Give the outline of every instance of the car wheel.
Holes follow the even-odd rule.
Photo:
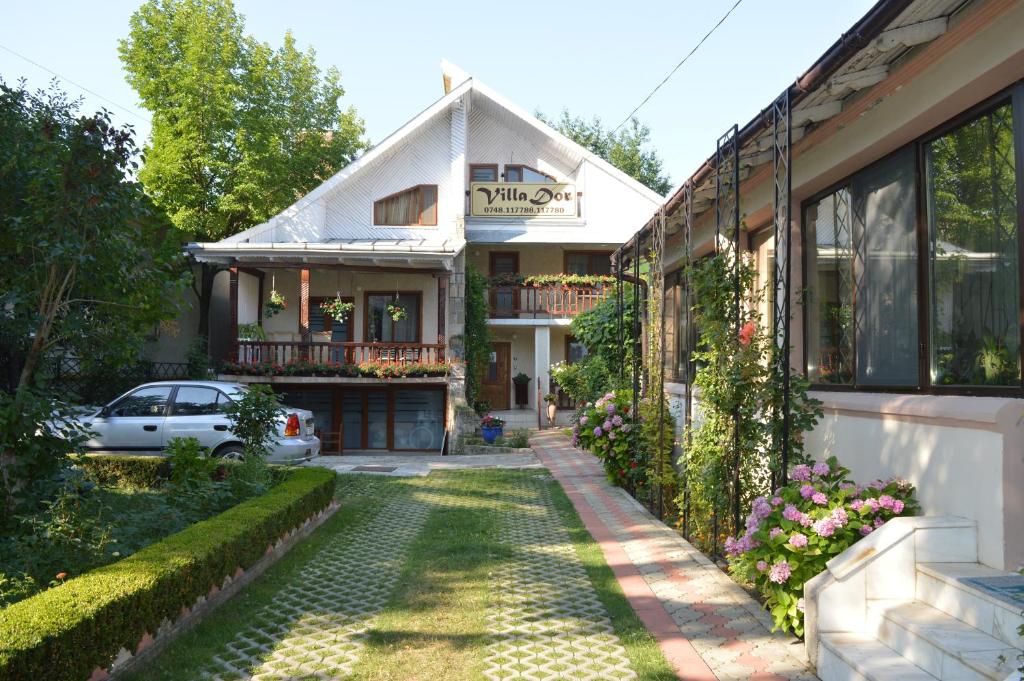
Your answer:
[[[223,460],[236,461],[244,461],[244,449],[239,445],[235,444],[231,444],[225,446],[217,451],[217,456]]]

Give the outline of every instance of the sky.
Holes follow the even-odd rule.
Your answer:
[[[341,104],[354,106],[365,121],[370,141],[383,139],[443,94],[439,60],[447,59],[526,109],[556,115],[563,109],[617,126],[727,12],[736,0],[587,1],[483,3],[479,0],[336,2],[324,0],[234,0],[249,33],[275,47],[281,44],[285,31],[291,28],[301,48],[314,47],[320,67],[338,66],[346,93]],[[733,13],[636,115],[652,129],[652,143],[676,187],[714,152],[716,140],[733,124],[744,125],[798,77],[872,5],[874,0],[743,0]],[[149,135],[148,115],[125,80],[117,49],[141,0],[36,0],[32,2],[5,1],[0,32],[0,76],[8,85],[24,77],[32,88],[47,86],[53,75],[7,51],[11,50],[62,76],[60,84],[69,94],[84,96],[83,109],[109,108],[116,120],[133,125],[141,142]]]

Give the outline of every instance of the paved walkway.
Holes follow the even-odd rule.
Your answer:
[[[462,455],[411,454],[389,454],[378,454],[334,456],[321,456],[303,465],[329,468],[339,473],[373,473],[398,477],[425,476],[436,470],[491,469],[517,469],[540,468],[541,464],[533,453]]]
[[[672,529],[659,522],[625,492],[608,484],[599,461],[588,453],[573,449],[565,435],[551,431],[536,435],[531,442],[538,457],[562,485],[590,533],[597,540],[631,603],[649,630],[657,637],[664,653],[681,679],[729,681],[751,679],[756,681],[817,680],[809,668],[802,644],[787,636],[770,633],[771,617],[740,587]]]

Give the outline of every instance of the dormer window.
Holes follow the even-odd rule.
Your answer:
[[[555,183],[556,179],[552,176],[526,165],[505,165],[505,181],[517,183]]]
[[[437,206],[438,190],[437,185],[419,185],[378,200],[374,203],[373,216],[373,225],[378,226],[437,226]]]
[[[470,182],[498,182],[498,164],[470,164]]]

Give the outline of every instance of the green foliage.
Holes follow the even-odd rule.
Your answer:
[[[136,361],[143,341],[157,323],[177,313],[175,302],[184,285],[184,261],[161,216],[154,211],[140,184],[130,178],[138,166],[131,130],[114,127],[107,112],[79,116],[77,105],[56,89],[34,93],[0,83],[0,205],[0,309],[5,310],[0,323],[0,351],[22,367],[19,375],[2,387],[9,391],[32,389],[45,377],[40,372],[46,358],[55,354],[77,357],[84,367],[109,367]]]
[[[610,370],[615,367],[622,371],[622,378],[626,379],[626,369],[632,365],[633,357],[633,343],[629,341],[634,321],[633,303],[635,292],[635,286],[629,283],[623,282],[623,310],[622,325],[625,341],[620,343],[618,332],[618,311],[616,297],[612,294],[597,304],[590,310],[573,318],[571,325],[572,333],[576,339],[587,347],[590,356],[599,356],[603,361],[605,367],[609,368],[612,382],[605,386],[605,390],[626,387],[620,384],[618,372]]]
[[[729,255],[720,254],[693,265],[691,279],[697,304],[694,308],[695,325],[700,329],[699,349],[692,354],[699,365],[694,384],[700,393],[699,416],[687,437],[684,486],[689,488],[689,513],[695,541],[704,548],[719,546],[726,525],[727,509],[731,508],[735,472],[738,467],[743,505],[769,489],[772,480],[780,471],[782,379],[776,370],[774,343],[769,330],[760,320],[757,310],[764,293],[755,288],[756,272],[750,261],[735,262]],[[791,374],[789,465],[804,462],[803,433],[813,428],[821,414],[819,403],[807,395],[808,384],[799,376]],[[739,307],[739,330],[738,334],[734,290],[737,276],[744,301]],[[717,515],[723,516],[715,534]],[[677,501],[681,508],[684,502],[681,496]]]
[[[281,413],[280,398],[268,385],[250,385],[241,397],[237,397],[230,402],[225,412],[231,424],[231,431],[241,442],[247,458],[256,458],[261,460],[265,458],[275,440],[278,418]]]
[[[187,352],[186,360],[187,368],[187,377],[192,380],[209,380],[213,374],[213,364],[209,352],[207,336],[197,336],[190,343]]]
[[[675,446],[675,421],[670,412],[667,398],[662,392],[660,405],[654,390],[650,395],[642,400],[639,405],[640,423],[639,450],[643,453],[642,458],[647,462],[646,481],[649,493],[654,494],[657,490],[665,500],[673,498],[678,485],[678,477],[673,462]]]
[[[615,384],[615,380],[603,356],[594,354],[572,363],[560,362],[551,367],[550,374],[553,381],[578,404],[595,401],[607,392]]]
[[[359,364],[319,363],[299,360],[283,364],[277,364],[268,362],[248,363],[223,362],[220,367],[220,373],[235,375],[266,376],[327,376],[392,378],[403,377],[427,377],[446,376],[450,371],[449,364],[417,364],[375,363],[371,362]]]
[[[324,469],[309,468],[293,471],[286,480],[264,495],[245,502],[148,547],[127,558],[76,577],[57,587],[0,610],[0,677],[8,681],[27,681],[44,678],[54,681],[79,681],[90,676],[95,667],[108,668],[122,647],[133,650],[143,632],[155,632],[164,619],[176,619],[182,610],[240,568],[249,568],[282,536],[328,506],[334,494],[335,473]]]
[[[806,582],[826,569],[827,562],[891,518],[903,515],[915,515],[919,510],[912,485],[902,480],[876,481],[865,489],[849,480],[849,470],[839,466],[834,456],[825,463],[796,466],[792,472],[793,481],[783,488],[776,490],[770,499],[762,495],[753,500],[744,535],[726,542],[732,573],[741,580],[754,583],[762,595],[775,623],[775,628],[803,635],[803,590]]]
[[[208,452],[200,444],[199,440],[193,437],[174,437],[169,440],[166,449],[166,453],[169,458],[171,469],[171,480],[174,485],[186,487],[205,486],[209,484],[218,464],[217,460],[208,457]]]
[[[466,398],[468,404],[473,405],[478,394],[483,373],[488,363],[491,350],[491,334],[488,322],[488,304],[486,290],[486,279],[468,262],[466,266],[465,303],[465,321],[463,339],[466,368]]]
[[[593,287],[613,284],[616,280],[614,276],[606,275],[593,275],[562,273],[527,275],[513,273],[495,274],[487,278],[487,283],[499,286],[515,286],[519,285],[539,287],[552,286],[577,287]]]
[[[46,498],[54,491],[57,477],[66,464],[67,456],[85,440],[85,432],[71,416],[69,408],[46,393],[30,389],[24,389],[12,395],[0,389],[0,483],[3,497],[0,501],[0,528],[9,525],[14,514],[33,509],[39,501]]]
[[[74,456],[72,460],[73,464],[82,471],[85,479],[96,484],[113,487],[130,487],[146,489],[159,487],[169,478],[171,469],[168,459],[162,456],[132,456],[96,454]]]
[[[561,133],[645,185],[660,195],[667,195],[671,188],[670,177],[663,172],[663,162],[655,151],[647,148],[650,143],[650,129],[635,118],[631,118],[628,123],[617,131],[606,129],[600,118],[595,116],[589,121],[581,116],[572,117],[567,110],[563,110],[558,120],[550,120],[538,111],[537,117]]]

